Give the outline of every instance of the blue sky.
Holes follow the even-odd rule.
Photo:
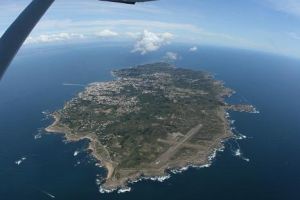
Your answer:
[[[135,6],[104,2],[100,2],[96,0],[57,0],[32,33],[26,44],[58,42],[71,42],[93,40],[103,40],[132,41],[134,46],[133,51],[144,53],[154,51],[164,45],[179,42],[188,43],[192,46],[215,45],[254,49],[292,56],[300,57],[300,0],[176,0],[162,0],[154,2],[139,4]],[[30,3],[30,0],[1,0],[0,7],[0,34],[4,31],[26,5]]]

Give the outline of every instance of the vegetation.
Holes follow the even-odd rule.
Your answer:
[[[166,168],[182,167],[188,164],[206,164],[208,155],[219,145],[222,139],[231,136],[225,116],[226,105],[221,97],[232,94],[232,90],[225,88],[221,82],[214,80],[212,76],[205,72],[177,68],[165,63],[156,63],[131,68],[118,70],[113,72],[117,79],[106,83],[93,83],[65,105],[63,109],[54,114],[60,118],[57,126],[67,128],[69,135],[91,136],[97,140],[97,144],[94,150],[100,159],[105,157],[106,162],[110,163],[113,167],[111,176],[107,178],[106,187],[115,187],[125,183],[129,179],[133,179],[137,174],[158,175],[163,175]]]

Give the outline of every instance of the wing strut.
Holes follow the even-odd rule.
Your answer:
[[[55,0],[33,0],[18,17],[3,35],[0,39],[0,80],[11,62],[26,39],[32,30],[45,13]],[[138,2],[154,1],[152,0],[100,0],[103,1],[108,1],[121,3],[134,4]]]
[[[0,80],[12,60],[28,36],[32,30],[48,9],[55,0],[33,0],[18,17],[2,36],[0,40]]]

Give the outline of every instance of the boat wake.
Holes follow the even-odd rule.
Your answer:
[[[76,150],[73,154],[74,158],[75,157],[81,152],[77,150]]]
[[[53,199],[57,198],[52,194],[49,193],[49,192],[42,190],[40,191],[49,197]]]
[[[24,161],[28,158],[24,157],[23,157],[20,159],[15,161],[16,166],[17,165],[21,165],[23,162]]]

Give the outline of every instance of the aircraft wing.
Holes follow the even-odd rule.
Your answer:
[[[140,2],[154,1],[156,0],[98,0],[101,1],[107,1],[121,3],[130,4],[134,4]]]
[[[18,17],[2,36],[0,40],[0,80],[11,62],[26,39],[35,26],[55,0],[33,0]],[[120,3],[133,4],[139,2],[154,1],[152,0],[98,0],[101,1],[107,1]]]
[[[13,23],[6,31],[3,35],[0,40],[0,80],[12,60],[28,36],[32,30],[44,14],[54,1],[55,0],[33,0],[25,9]]]

